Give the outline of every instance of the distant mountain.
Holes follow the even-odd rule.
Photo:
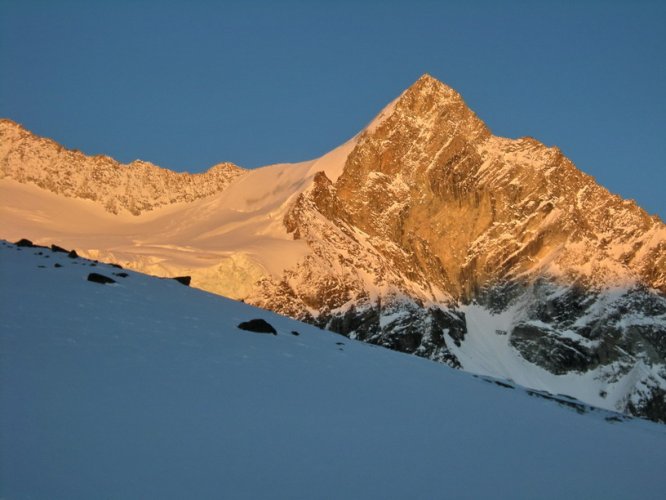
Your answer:
[[[9,119],[0,119],[0,155],[2,159],[1,176],[36,185],[44,189],[63,196],[95,201],[103,206],[110,213],[117,214],[123,210],[135,215],[163,206],[180,202],[190,202],[222,191],[236,178],[243,175],[244,170],[230,163],[221,163],[200,174],[178,173],[158,167],[148,162],[137,160],[127,165],[120,164],[108,156],[87,156],[79,151],[66,149],[54,141],[36,136]]]
[[[93,203],[60,196],[62,179],[81,176],[68,174],[70,151],[52,152],[48,181],[34,186],[44,141],[5,121],[1,156],[2,236],[11,239],[26,237],[75,247],[89,257],[119,261],[132,268],[160,275],[193,275],[193,286],[236,298],[352,337],[436,360],[477,373],[499,377],[555,394],[566,394],[597,406],[666,422],[666,226],[632,202],[613,195],[577,169],[560,151],[528,138],[513,140],[495,137],[455,91],[426,74],[383,110],[360,134],[322,158],[298,164],[281,164],[244,172],[229,166],[220,188],[196,199],[181,198],[164,187],[154,198],[180,201],[176,204],[154,203],[144,189],[139,190],[151,212],[108,214],[121,195],[113,191]],[[24,161],[5,136],[23,136]],[[120,206],[137,206],[129,197]]]
[[[163,280],[46,249],[0,243],[0,497],[12,499],[168,498],[332,498],[490,498],[623,498],[662,499],[666,458],[666,429],[656,424],[589,407],[569,398],[552,396],[496,380],[472,376],[437,363],[357,342],[242,303],[188,288],[172,280]],[[240,329],[239,325],[262,319],[275,329],[275,335]],[[106,284],[88,280],[92,273],[116,281]]]

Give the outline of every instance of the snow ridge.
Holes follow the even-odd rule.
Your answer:
[[[245,173],[242,169],[230,163],[221,163],[210,168],[207,172],[200,174],[176,173],[156,166],[148,162],[137,160],[127,165],[120,164],[108,156],[87,157],[79,151],[66,149],[51,140],[37,137],[9,119],[0,119],[0,178],[10,178],[22,183],[31,183],[54,193],[74,198],[91,200],[101,204],[109,212],[115,214],[125,211],[135,215],[166,205],[182,202],[190,202],[222,191],[234,180]]]

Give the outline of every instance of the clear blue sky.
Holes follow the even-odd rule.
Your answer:
[[[426,71],[457,89],[496,135],[514,137],[530,135],[549,145],[557,145],[582,169],[612,191],[637,200],[647,211],[666,217],[666,1],[488,1],[431,2],[423,1],[239,2],[19,1],[0,0],[0,116],[11,118],[39,134],[90,154],[104,153],[126,163],[138,157],[175,170],[199,171],[224,160],[248,167],[287,161],[299,161],[319,156],[354,135],[388,102]]]

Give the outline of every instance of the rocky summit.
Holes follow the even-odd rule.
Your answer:
[[[580,170],[556,148],[546,146],[532,138],[510,139],[495,137],[456,91],[426,74],[386,107],[359,135],[321,158],[297,164],[277,164],[249,171],[224,163],[203,174],[178,174],[141,162],[121,166],[108,157],[88,157],[33,135],[8,119],[0,122],[1,237],[15,241],[24,237],[43,244],[57,243],[92,258],[122,263],[126,267],[166,276],[192,276],[192,286],[239,299],[362,340],[436,360],[476,373],[506,379],[538,390],[573,397],[593,405],[666,422],[666,226],[632,202],[613,195]]]

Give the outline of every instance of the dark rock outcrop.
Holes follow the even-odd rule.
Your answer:
[[[186,286],[189,286],[191,282],[191,276],[180,276],[178,277],[173,277],[172,279]]]
[[[253,319],[246,322],[243,322],[238,325],[239,329],[252,332],[277,335],[277,332],[273,326],[269,323],[263,319]]]
[[[53,244],[51,245],[51,249],[53,252],[64,253],[69,253],[69,251],[57,245]]]
[[[97,273],[90,273],[87,278],[87,280],[95,283],[104,284],[111,284],[117,282],[111,278],[101,274]]]
[[[521,354],[527,360],[544,368],[554,374],[562,375],[571,371],[582,372],[593,369],[598,365],[598,361],[590,350],[584,346],[568,338],[560,336],[557,332],[547,328],[526,324],[516,325],[511,334],[511,343]]]
[[[23,238],[18,241],[14,244],[18,247],[35,247],[35,246],[32,241],[31,241],[27,239]]]

